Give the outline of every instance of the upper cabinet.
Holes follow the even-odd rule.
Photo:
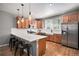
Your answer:
[[[31,20],[24,18],[23,21],[21,17],[16,17],[16,27],[19,28],[29,28],[30,25],[30,28],[35,28],[39,29],[42,28],[42,20]]]
[[[28,28],[29,24],[29,23],[28,19],[24,18],[23,17],[23,21],[22,18],[17,16],[16,19],[16,28]]]
[[[29,26],[29,20],[28,19],[24,19],[24,21],[22,23],[22,28],[28,28]]]
[[[69,13],[68,13],[62,16],[63,23],[74,22],[78,22],[79,20],[79,12],[77,11]]]
[[[42,28],[42,22],[43,24],[42,20],[35,20],[35,23],[34,24],[35,28],[39,29]]]
[[[62,18],[64,23],[67,23],[68,21],[68,15],[64,15]]]
[[[16,19],[16,28],[22,28],[22,25],[20,24],[22,24],[20,19],[22,18],[19,16],[17,16]]]

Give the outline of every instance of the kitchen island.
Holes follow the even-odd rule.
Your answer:
[[[46,46],[46,40],[47,36],[39,35],[34,34],[36,33],[29,33],[28,34],[27,29],[22,29],[12,28],[11,31],[11,35],[13,35],[20,38],[28,43],[30,43],[32,46],[30,50],[31,51],[31,55],[35,56],[38,55],[36,56],[40,56],[44,54],[45,54]]]

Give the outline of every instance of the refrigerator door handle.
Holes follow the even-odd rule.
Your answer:
[[[67,34],[67,31],[63,31],[62,29],[62,34]]]

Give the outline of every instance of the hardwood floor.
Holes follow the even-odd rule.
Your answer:
[[[45,55],[43,56],[79,56],[79,50],[74,49],[63,46],[60,44],[50,42],[46,42],[47,45],[45,46],[47,46]]]
[[[47,41],[46,44],[46,48],[47,46],[46,51],[46,53],[42,56],[79,56],[79,50],[74,49],[63,46],[60,44],[55,43]],[[1,47],[0,50],[0,56],[13,56],[13,52],[11,51],[10,50],[8,46],[4,46],[6,47]],[[26,55],[25,53],[24,55]]]

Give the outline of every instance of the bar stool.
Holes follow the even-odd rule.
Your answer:
[[[14,51],[15,49],[14,54],[15,57],[19,46],[19,45],[23,45],[23,42],[19,40],[16,42],[15,43]]]
[[[14,55],[16,56],[17,51],[20,50],[20,56],[22,56],[25,48],[27,51],[27,55],[30,56],[30,50],[31,44],[26,44],[22,41],[17,41],[19,42],[16,42]]]
[[[14,40],[16,39],[14,38],[10,38],[9,43],[10,50],[12,50]]]
[[[19,45],[19,47],[18,47],[20,50],[20,56],[24,55],[23,54],[24,49],[28,50],[27,51],[27,56],[30,56],[30,50],[31,44],[25,44],[23,45]]]
[[[11,52],[14,47],[15,45],[15,41],[16,42],[19,40],[14,37],[11,37],[9,41],[9,45]]]

